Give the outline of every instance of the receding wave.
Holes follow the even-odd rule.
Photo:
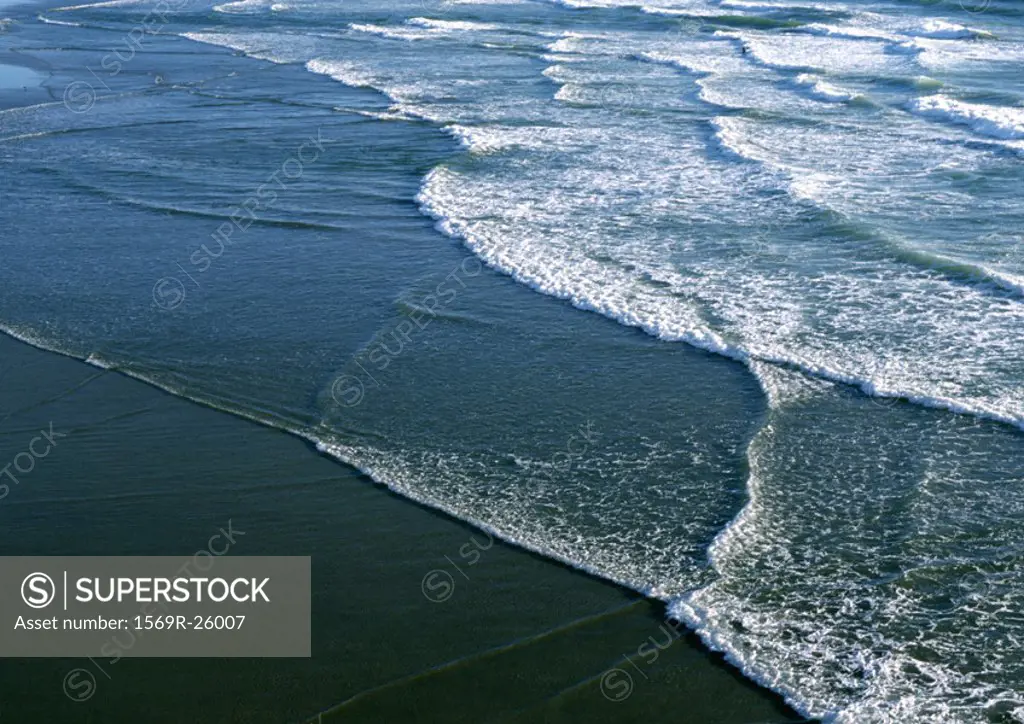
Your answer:
[[[577,307],[610,316],[624,324],[641,328],[653,335],[667,340],[680,341],[735,359],[747,361],[756,360],[800,369],[813,376],[855,386],[869,396],[901,398],[919,405],[985,417],[1024,428],[1024,415],[1000,405],[993,405],[981,400],[964,401],[948,394],[929,394],[916,387],[899,387],[843,368],[842,363],[808,363],[801,354],[753,352],[743,345],[728,341],[713,329],[695,319],[691,325],[667,324],[656,316],[648,316],[646,312],[610,303],[583,292],[565,279],[543,279],[512,263],[511,258],[490,243],[481,243],[468,226],[458,221],[458,214],[438,192],[445,182],[447,170],[441,167],[427,175],[419,199],[424,211],[438,220],[442,230],[461,239],[491,266],[544,293],[571,301]],[[346,60],[313,59],[306,63],[308,69],[354,87],[373,88],[388,95],[392,101],[403,101],[403,94],[393,81],[382,83],[373,70],[362,64]],[[729,130],[723,126],[718,133],[726,147],[735,146],[726,137]],[[742,147],[735,152],[742,158],[748,157]],[[989,276],[994,281],[999,277],[994,273]],[[422,104],[416,108],[427,110]]]
[[[417,482],[466,465],[466,458],[445,450],[402,451],[383,440],[357,448],[322,431],[302,431],[322,449],[408,497],[436,506],[538,552],[662,598],[753,678],[784,693],[803,710],[845,721],[965,721],[965,696],[994,701],[1006,692],[963,664],[958,650],[980,657],[956,614],[944,618],[933,661],[913,657],[904,638],[872,624],[906,612],[919,632],[931,611],[908,592],[917,570],[871,571],[873,588],[860,585],[861,561],[842,561],[843,547],[865,551],[863,519],[848,512],[879,497],[876,459],[885,441],[876,436],[878,409],[913,412],[912,421],[986,419],[1024,428],[1019,376],[1022,281],[1013,266],[968,257],[963,221],[978,183],[949,183],[949,168],[969,179],[1008,159],[931,120],[1002,140],[1020,140],[1018,109],[958,100],[961,74],[942,73],[947,86],[922,75],[937,57],[990,58],[999,44],[970,26],[864,13],[854,5],[726,1],[721,10],[695,11],[700,27],[665,37],[665,22],[639,16],[636,4],[566,0],[573,23],[550,35],[548,65],[470,41],[439,63],[426,43],[385,43],[386,32],[446,37],[445,46],[490,29],[483,15],[397,24],[375,20],[342,35],[343,49],[288,47],[292,39],[257,33],[214,40],[278,62],[294,62],[349,86],[376,90],[407,118],[428,119],[463,143],[468,152],[426,174],[417,200],[424,212],[493,268],[532,288],[669,341],[679,341],[746,363],[772,404],[768,422],[749,447],[749,502],[709,550],[719,580],[673,573],[650,585],[578,547],[545,538],[529,518],[491,518]],[[904,495],[918,511],[929,506],[937,481],[955,480],[957,496],[979,488],[954,462],[937,474],[918,459],[930,436],[896,439],[885,454],[908,457]],[[884,223],[924,210],[922,225],[943,234],[942,253],[884,246]],[[837,436],[820,446],[812,412],[850,421],[872,450],[859,451]],[[1013,222],[1014,199],[1003,189],[1002,202],[977,211],[978,225]],[[928,531],[965,532],[931,508],[913,521]],[[902,540],[869,548],[872,560],[909,562]],[[864,232],[844,235],[818,222],[826,211]],[[499,82],[480,86],[480,68],[494,68]],[[880,103],[868,113],[855,102],[866,92]],[[396,304],[399,315],[424,312],[403,298]],[[745,29],[712,36],[706,24]],[[821,22],[790,29],[792,15]],[[938,586],[944,596],[955,590],[956,576]],[[773,586],[750,573],[768,569]],[[662,65],[700,74],[699,82]],[[982,510],[982,501],[970,499],[963,509]],[[924,413],[918,406],[963,414]],[[723,102],[709,112],[708,97]],[[643,31],[625,26],[640,18]]]
[[[983,403],[969,403],[946,396],[923,394],[917,391],[890,388],[878,380],[845,371],[841,367],[807,363],[797,355],[752,353],[742,345],[727,342],[722,336],[706,326],[696,325],[689,327],[658,317],[658,309],[637,309],[615,303],[612,299],[600,299],[582,291],[567,278],[556,276],[546,278],[516,263],[491,242],[474,234],[471,226],[457,220],[450,207],[451,193],[443,189],[449,171],[443,167],[429,173],[418,198],[425,212],[437,219],[441,230],[461,240],[490,266],[543,293],[569,301],[578,308],[608,316],[625,325],[639,328],[665,341],[680,341],[723,356],[749,363],[757,361],[798,369],[811,376],[855,386],[868,396],[898,398],[926,407],[983,417],[1024,429],[1024,413],[1013,414]]]

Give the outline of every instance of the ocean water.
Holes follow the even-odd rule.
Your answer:
[[[20,339],[141,378],[178,394],[294,432],[397,492],[478,525],[512,542],[656,597],[752,679],[775,690],[805,715],[841,722],[1024,722],[1024,547],[1021,543],[1024,438],[1024,9],[1014,0],[900,0],[895,2],[516,0],[115,2],[23,11],[0,41],[52,66],[45,85],[0,109],[0,325]]]

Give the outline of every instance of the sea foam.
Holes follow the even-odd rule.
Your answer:
[[[907,105],[911,111],[925,117],[968,126],[978,133],[995,138],[1011,140],[1024,139],[1024,107],[1003,107],[964,102],[945,95],[939,94],[913,100]]]

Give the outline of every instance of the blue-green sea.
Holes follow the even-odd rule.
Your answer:
[[[1024,722],[1024,6],[1017,0],[243,0],[214,5],[200,0],[116,0],[70,6],[0,7],[0,63],[22,68],[0,88],[0,329],[21,340],[150,382],[175,394],[294,433],[399,494],[478,526],[511,543],[652,596],[751,679],[781,694],[802,715],[840,722]]]

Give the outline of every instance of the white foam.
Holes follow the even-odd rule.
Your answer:
[[[596,311],[667,340],[682,341],[737,359],[762,361],[791,366],[818,377],[856,386],[870,396],[899,396],[926,406],[987,417],[1024,427],[1024,414],[1018,402],[941,393],[942,387],[930,388],[926,381],[931,375],[924,367],[932,363],[923,358],[914,362],[923,368],[907,367],[898,381],[875,379],[866,360],[863,367],[855,357],[845,359],[834,352],[808,355],[809,350],[769,341],[776,334],[767,330],[751,330],[752,337],[742,343],[728,342],[681,306],[668,305],[665,300],[635,297],[627,304],[618,295],[632,284],[627,275],[620,279],[602,265],[590,270],[586,261],[574,260],[571,267],[552,267],[553,259],[540,259],[535,250],[523,256],[505,241],[504,232],[496,235],[490,224],[460,219],[469,191],[461,177],[442,167],[429,174],[419,197],[425,211],[438,219],[442,230],[461,238],[488,263],[542,292],[570,300],[578,307]],[[732,128],[743,119],[716,118],[723,145],[732,147],[741,158],[756,158],[764,151],[750,144],[741,127]],[[818,197],[823,189],[837,188],[836,178],[820,173],[821,180],[812,175],[801,177],[801,182],[820,188],[807,194]],[[495,189],[473,191],[490,199]],[[982,296],[975,295],[970,304],[983,304]],[[773,304],[784,301],[773,297]],[[852,278],[841,284],[853,284]]]
[[[10,136],[4,136],[0,137],[0,142],[6,143],[7,142],[13,142],[45,137],[52,135],[53,132],[49,131],[44,131],[42,132],[27,133]]]
[[[0,116],[16,116],[24,114],[30,114],[31,112],[49,108],[57,108],[65,105],[62,101],[55,101],[23,106],[16,106],[10,108],[0,109]]]
[[[375,75],[367,70],[362,66],[353,62],[337,60],[314,59],[307,62],[305,67],[311,72],[327,76],[348,86],[360,88],[376,88],[377,79]]]
[[[355,108],[336,107],[335,110],[362,116],[382,121],[405,121],[418,120],[416,117],[403,112],[401,108],[397,108],[384,112],[371,111]]]
[[[925,66],[945,70],[983,71],[987,65],[1005,65],[1007,70],[1011,71],[1024,62],[1024,42],[968,42],[961,40],[946,40],[918,37],[904,45],[904,51],[918,53],[918,62]]]
[[[843,399],[795,372],[755,363],[751,365],[771,402],[770,418],[748,446],[748,503],[709,547],[709,557],[720,577],[707,587],[674,598],[668,611],[693,627],[708,645],[719,651],[752,679],[781,693],[799,712],[837,724],[925,722],[980,722],[991,718],[991,705],[1021,712],[1019,693],[1013,690],[1017,674],[988,641],[1003,636],[1017,648],[1020,622],[1000,614],[1011,609],[1020,578],[1016,563],[997,565],[1011,585],[1001,589],[958,577],[957,568],[975,569],[979,538],[996,537],[992,549],[1017,536],[1011,522],[1020,512],[1012,486],[1013,468],[1004,466],[1018,448],[1008,436],[1002,451],[980,436],[963,435],[957,422],[944,417],[934,428],[912,426],[861,455],[851,447],[829,452],[829,440],[872,438],[877,409],[858,415],[853,404],[845,409],[851,429],[826,433],[809,446],[819,412],[840,420],[835,407]],[[871,463],[907,446],[916,449],[925,471],[895,471],[881,482]],[[979,441],[995,464],[972,471],[964,462]],[[979,627],[989,634],[978,640]]]
[[[964,102],[938,94],[913,100],[907,105],[911,111],[924,117],[945,121],[968,126],[980,134],[995,138],[1011,140],[1024,139],[1024,108],[1002,107]]]
[[[213,11],[225,14],[249,14],[258,13],[268,9],[270,5],[269,0],[236,0],[236,1],[213,6]]]
[[[827,102],[834,103],[838,103],[847,102],[856,98],[858,94],[833,86],[810,74],[799,74],[795,81],[799,85],[807,89],[810,95],[816,99]]]
[[[801,32],[815,35],[860,40],[882,40],[889,41],[896,40],[898,36],[884,31],[866,27],[847,25],[841,26],[819,23],[810,23],[797,28]]]
[[[246,33],[230,33],[202,31],[188,31],[180,34],[181,36],[194,41],[228,48],[242,52],[251,57],[279,64],[296,62],[311,53],[315,47],[315,38],[303,36],[283,36],[279,34],[254,32]]]
[[[607,8],[620,6],[612,0],[551,0],[554,4],[561,5],[568,8],[573,9]]]
[[[472,126],[453,124],[445,127],[465,148],[475,155],[486,155],[514,149],[525,150],[540,150],[556,148],[563,152],[588,139],[574,129],[545,126],[502,126],[498,125]]]
[[[931,19],[926,21],[920,26],[903,31],[905,35],[937,39],[962,39],[969,38],[994,37],[990,32],[937,19]]]
[[[427,177],[420,197],[426,211],[437,217],[444,230],[467,239],[467,243],[496,267],[547,293],[573,300],[580,307],[607,314],[630,326],[637,326],[666,339],[679,340],[738,359],[756,359],[792,365],[816,375],[856,385],[869,394],[894,394],[936,407],[972,412],[1020,425],[1021,415],[1009,407],[981,399],[959,400],[952,394],[929,395],[910,377],[897,386],[879,387],[875,381],[842,364],[839,360],[788,353],[776,344],[758,350],[727,342],[696,316],[682,309],[671,312],[682,317],[666,316],[665,300],[657,300],[656,308],[632,307],[637,301],[626,304],[617,294],[635,283],[629,275],[614,283],[608,279],[599,290],[584,278],[552,278],[555,260],[549,259],[543,271],[515,255],[491,232],[482,237],[479,225],[459,221],[459,196],[438,202],[447,178],[440,170]],[[380,77],[371,67],[353,61],[317,59],[306,62],[310,71],[325,74],[348,85],[376,89],[401,104],[404,113],[474,129],[471,115],[461,121],[457,115],[469,107],[449,104],[434,105],[418,88],[404,87],[399,79]],[[499,131],[492,133],[470,130],[454,131],[473,153],[491,153],[522,144]],[[256,49],[280,46],[280,40],[266,42],[257,33],[241,38],[227,34],[196,34],[194,38],[245,49],[253,54]],[[724,147],[732,147],[741,158],[758,157],[758,148],[746,146],[747,140],[722,124],[718,134]],[[834,185],[830,176],[805,174],[792,187],[797,191],[810,184],[803,195],[815,196]],[[582,86],[550,69],[547,73],[563,85],[557,94],[560,100],[586,99]],[[582,37],[578,34],[560,34],[556,42],[588,43],[597,38]],[[608,270],[600,265],[589,271],[590,279],[599,279]],[[564,136],[554,139],[557,145],[565,144]],[[668,54],[659,59],[680,60]],[[622,138],[620,129],[612,136]],[[507,202],[514,206],[516,201],[510,197]],[[507,230],[513,236],[521,231]],[[582,51],[583,46],[574,46],[574,50]]]
[[[38,15],[37,19],[46,24],[62,26],[75,27],[81,27],[83,26],[79,23],[68,21],[62,21],[49,19],[42,15]]]
[[[710,18],[715,16],[714,12],[706,9],[702,9],[679,8],[644,5],[640,7],[640,11],[646,14],[673,17],[681,17],[692,18],[695,22],[705,18]],[[696,30],[699,26],[695,25],[693,29]]]
[[[702,73],[710,72],[706,66],[702,67],[687,57],[662,52],[652,51],[640,53],[640,57],[651,62],[669,65],[689,72]],[[716,70],[718,66],[714,66]]]
[[[958,41],[994,37],[990,32],[936,19],[932,19],[919,23],[900,21],[895,22],[890,18],[872,13],[862,13],[857,16],[859,22],[838,25],[823,23],[811,23],[797,28],[800,33],[847,40],[884,42],[886,53],[916,56],[925,65],[947,65],[973,59],[996,59],[1013,54],[1007,49],[997,47],[993,44],[963,43]]]
[[[385,38],[409,41],[426,39],[434,37],[435,33],[428,29],[418,30],[405,27],[385,26],[381,25],[353,23],[348,26],[351,31],[370,34]]]
[[[648,51],[642,52],[639,57],[647,61],[667,65],[696,74],[721,76],[730,79],[739,76],[745,76],[757,71],[739,55],[728,48],[732,43],[727,44],[715,39],[710,40],[692,40],[668,50]],[[759,80],[770,80],[769,76],[758,75]],[[725,35],[730,40],[734,39]]]
[[[834,11],[843,7],[836,4],[788,2],[784,1],[774,2],[770,0],[721,0],[720,7],[747,10],[789,11],[794,10],[823,10]]]
[[[329,77],[350,87],[373,89],[391,100],[394,104],[386,114],[377,114],[380,118],[408,120],[414,118],[443,122],[447,120],[445,113],[437,113],[429,101],[430,87],[407,85],[382,75],[378,75],[365,65],[350,61],[323,59],[316,58],[305,63],[305,68],[311,72]]]
[[[635,579],[615,576],[607,567],[594,563],[587,557],[546,542],[539,536],[525,533],[518,535],[512,533],[510,527],[493,525],[476,516],[471,515],[451,501],[432,496],[420,486],[411,484],[391,466],[375,464],[373,453],[366,450],[329,442],[307,435],[301,435],[314,442],[318,450],[362,472],[375,482],[404,497],[431,508],[451,515],[505,542],[562,563],[574,569],[605,579],[647,595],[657,598],[655,591],[637,585]]]
[[[419,26],[445,32],[456,31],[497,31],[502,30],[502,26],[496,24],[466,21],[455,21],[443,20],[420,17],[413,17],[406,22],[409,24]]]
[[[490,32],[503,30],[502,26],[495,24],[466,21],[451,21],[419,17],[415,17],[405,21],[402,26],[391,26],[354,23],[349,25],[350,30],[376,35],[382,37],[409,41],[435,38],[458,33],[481,32]]]
[[[894,43],[889,49],[890,52],[906,55],[919,55],[923,53],[927,50],[926,46],[920,41],[916,40],[911,40]]]
[[[147,0],[105,0],[100,2],[59,7],[54,8],[49,12],[69,11],[93,8],[112,7],[135,5],[145,2]]]
[[[667,340],[681,341],[747,363],[761,382],[774,410],[810,401],[831,387],[825,380],[853,385],[872,396],[905,398],[923,405],[984,416],[1024,427],[1024,409],[1018,391],[979,361],[1020,359],[1018,342],[1008,332],[1020,315],[1012,304],[1000,309],[1001,326],[983,314],[993,306],[986,293],[918,270],[897,270],[884,279],[837,269],[814,257],[815,249],[799,249],[811,275],[783,262],[767,272],[754,262],[731,263],[727,255],[696,247],[702,223],[723,227],[762,211],[757,204],[785,182],[792,196],[824,205],[842,193],[852,197],[865,177],[886,178],[886,167],[876,159],[886,147],[877,127],[850,123],[805,137],[788,125],[757,138],[748,126],[771,130],[773,123],[733,117],[716,119],[719,141],[746,163],[707,158],[704,127],[691,146],[686,124],[673,119],[665,133],[655,113],[630,125],[620,114],[577,104],[526,106],[513,90],[503,99],[490,86],[464,104],[464,96],[434,104],[421,87],[423,68],[355,54],[344,59],[309,59],[306,68],[352,86],[372,88],[404,102],[409,111],[440,121],[476,158],[471,169],[438,167],[425,177],[418,200],[442,231],[460,239],[489,265],[533,288]],[[781,76],[750,66],[754,58],[767,65],[876,73],[887,68],[914,66],[904,58],[885,58],[894,42],[883,36],[847,38],[821,34],[730,33],[751,46],[753,59],[717,40],[719,53],[691,41],[654,47],[609,35],[558,34],[548,48],[559,63],[543,73],[559,85],[556,100],[586,100],[599,74],[589,63],[620,63],[625,54],[731,80],[731,73]],[[807,650],[743,655],[730,638],[729,600],[709,594],[704,599],[688,599],[690,621],[714,646],[717,642],[751,677],[799,697],[774,678],[786,658],[833,654],[825,643]],[[590,551],[527,532],[510,536],[515,542],[561,560],[664,598],[686,577],[651,579],[665,584],[646,586]],[[323,449],[359,467],[395,490],[494,530],[523,530],[522,525],[498,525],[404,481],[368,452],[320,442]],[[884,721],[885,683],[898,675],[873,659],[864,664],[878,680],[858,712],[868,721]],[[831,103],[855,96],[807,74],[797,83]],[[759,471],[756,446],[751,461],[751,501],[758,502]],[[799,703],[804,710],[833,712],[827,696]],[[793,386],[781,367],[805,371],[812,379]],[[894,118],[929,128],[903,114],[888,114],[883,131]],[[914,703],[896,703],[892,711],[920,713]],[[859,155],[848,155],[846,137],[857,136]],[[900,330],[907,338],[870,335],[880,329]],[[822,310],[831,315],[825,328],[812,325]],[[977,321],[968,335],[958,332],[965,319]],[[441,31],[440,27],[415,23],[416,32]],[[760,514],[755,503],[741,519],[749,521]],[[445,76],[436,83],[455,90],[454,78]],[[537,162],[548,152],[557,154],[558,163]],[[949,673],[934,665],[927,673],[940,678]],[[731,547],[724,535],[715,555]],[[682,79],[675,75],[672,92],[678,94]],[[537,82],[535,64],[524,79]],[[587,155],[568,155],[588,145]],[[907,308],[919,315],[907,322]],[[880,269],[890,262],[871,259]]]
[[[847,42],[842,38],[801,33],[779,35],[745,31],[716,31],[715,37],[729,40],[747,49],[746,58],[768,68],[782,70],[814,69],[834,75],[855,74],[879,74],[900,75],[904,71],[905,61],[887,54],[893,45],[886,41],[866,38],[853,42]]]
[[[553,62],[570,62],[582,60],[597,55],[615,54],[603,46],[602,42],[610,38],[605,35],[567,31],[553,36],[548,33],[540,33],[545,37],[552,37],[556,39],[543,46],[548,53],[546,57],[554,59]]]

